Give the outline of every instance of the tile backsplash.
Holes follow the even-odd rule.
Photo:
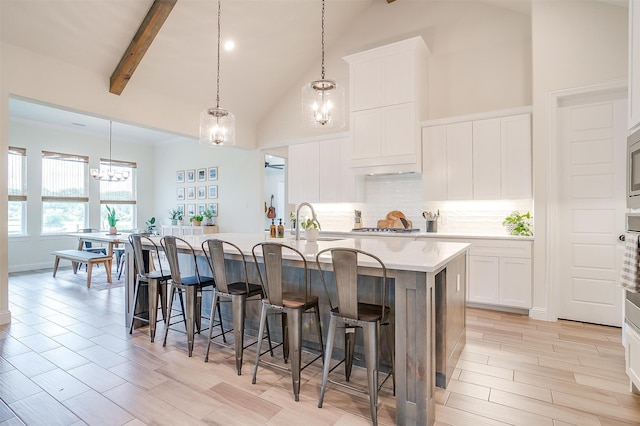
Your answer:
[[[461,201],[423,201],[422,196],[422,183],[420,174],[403,174],[399,175],[366,176],[364,184],[364,203],[313,203],[323,230],[336,231],[348,231],[354,226],[354,209],[362,211],[362,227],[375,227],[378,219],[383,219],[390,210],[401,210],[413,223],[413,227],[425,232],[426,222],[422,215],[423,211],[441,212],[438,224],[438,233],[452,233],[502,235],[507,233],[501,221],[514,210],[522,212],[532,211],[533,205],[532,200],[483,200]]]

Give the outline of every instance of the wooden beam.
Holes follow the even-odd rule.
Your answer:
[[[110,78],[110,93],[120,95],[139,64],[173,8],[178,0],[155,0],[148,12],[119,63]]]

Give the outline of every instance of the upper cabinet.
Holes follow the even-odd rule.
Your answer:
[[[640,124],[640,4],[634,0],[629,0],[629,28],[628,59],[629,69],[628,76],[628,130],[635,130]]]
[[[427,48],[421,36],[409,39],[348,56],[344,58],[350,65],[350,125],[353,145],[351,166],[356,174],[378,173],[421,172],[421,146],[420,125],[426,103]]]
[[[531,131],[530,114],[519,114],[478,120],[454,122],[424,127],[423,132],[423,198],[428,201],[449,200],[467,200],[528,199],[532,197],[531,182]]]
[[[358,201],[358,193],[357,178],[350,168],[351,146],[349,138],[337,138],[292,145],[289,146],[288,161],[288,203],[298,204],[305,201],[310,202],[353,202]]]

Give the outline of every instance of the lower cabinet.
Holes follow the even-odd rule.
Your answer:
[[[635,388],[640,390],[640,334],[637,329],[628,323],[624,325],[626,341],[625,350],[626,372]]]
[[[529,309],[532,304],[532,274],[531,241],[485,240],[473,240],[469,260],[469,278],[468,301],[478,303]]]
[[[192,235],[214,234],[219,232],[219,229],[217,225],[195,226],[182,226],[178,225],[174,226],[162,225],[162,235],[171,235],[180,237]]]

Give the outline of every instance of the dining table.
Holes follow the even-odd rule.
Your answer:
[[[100,232],[84,232],[70,233],[67,235],[78,238],[78,244],[77,249],[82,251],[85,241],[88,242],[106,244],[107,254],[113,256],[114,246],[127,243],[130,233],[121,233],[111,234],[105,231]]]

